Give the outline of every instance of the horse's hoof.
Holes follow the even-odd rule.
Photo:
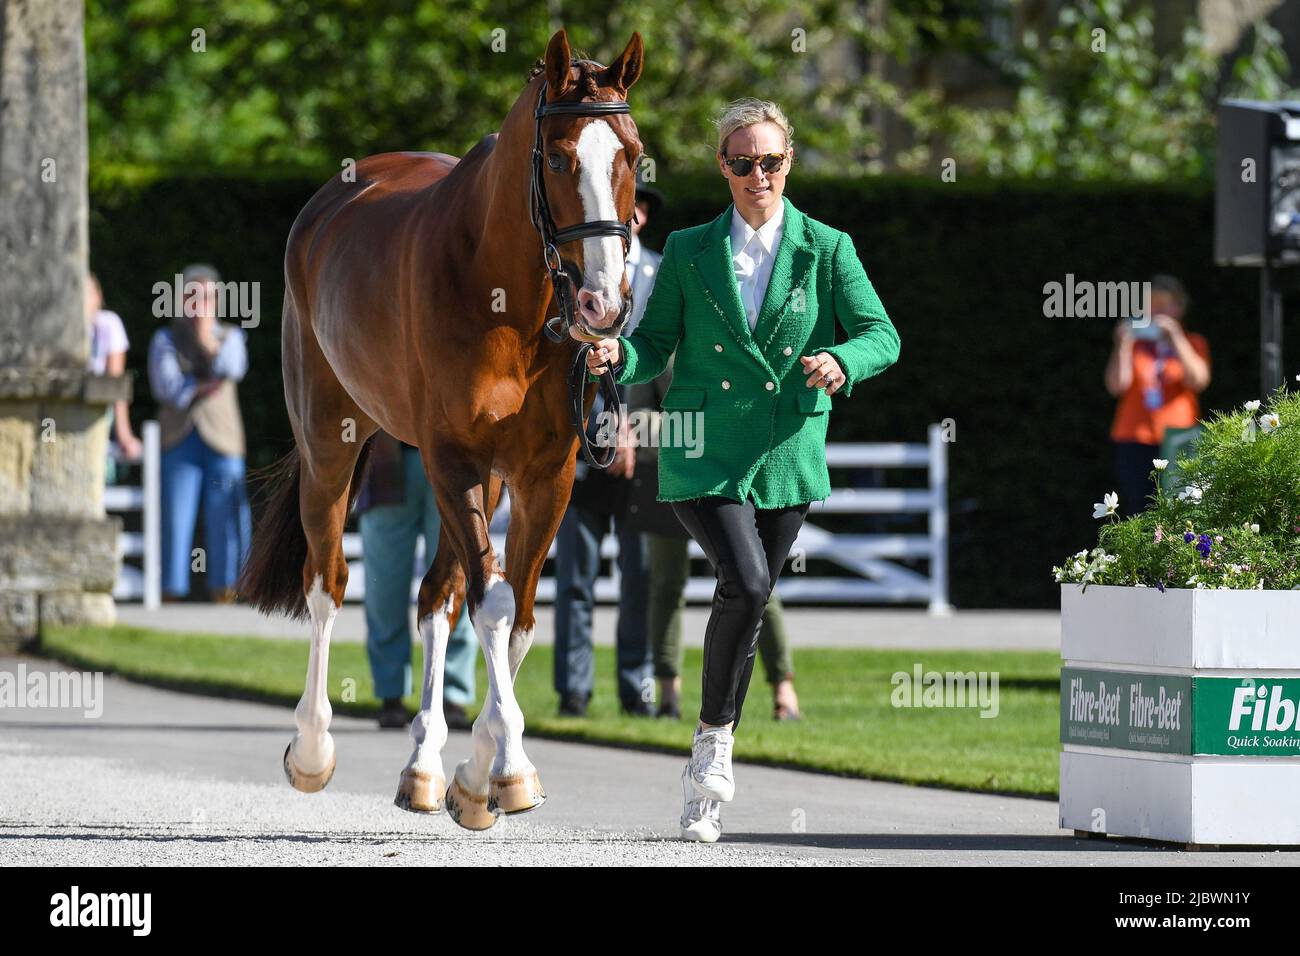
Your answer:
[[[407,769],[402,772],[398,791],[394,803],[400,808],[410,812],[432,814],[440,813],[443,808],[442,795],[446,784],[441,774],[435,775],[422,771]]]
[[[488,809],[486,796],[474,795],[462,787],[457,776],[453,774],[453,779],[447,789],[445,797],[445,808],[453,820],[460,826],[466,829],[478,831],[489,829],[496,823],[497,815]]]
[[[498,810],[507,814],[524,813],[535,809],[545,802],[546,796],[535,768],[518,775],[498,777],[490,777],[487,804],[488,810]]]
[[[332,777],[336,766],[336,754],[331,753],[328,765],[318,774],[308,774],[296,769],[293,764],[291,752],[292,742],[286,749],[283,761],[283,766],[286,777],[290,785],[295,789],[305,793],[311,793],[318,792],[324,789]]]

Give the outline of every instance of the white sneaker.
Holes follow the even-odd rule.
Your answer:
[[[682,772],[682,782],[684,797],[684,807],[680,822],[682,838],[688,841],[711,843],[718,841],[722,831],[720,819],[720,803],[715,800],[697,795],[694,784],[690,776],[688,763]]]
[[[697,794],[717,801],[728,802],[734,798],[735,787],[731,762],[731,756],[734,737],[728,728],[720,727],[702,731],[697,730],[693,743],[692,755],[688,765],[689,774],[694,784]]]

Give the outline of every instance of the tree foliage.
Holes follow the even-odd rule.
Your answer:
[[[1268,98],[1287,96],[1289,68],[1277,32],[1261,20],[1247,52],[1231,63],[1218,63],[1190,23],[1173,53],[1156,53],[1151,6],[1123,0],[1071,0],[1054,21],[1031,25],[1020,37],[997,36],[989,12],[1017,9],[984,0],[814,0],[792,7],[781,0],[743,0],[714,6],[647,0],[628,6],[593,0],[539,4],[523,0],[281,0],[88,0],[87,31],[91,149],[95,163],[214,167],[337,167],[343,160],[389,150],[422,149],[461,154],[501,122],[554,29],[565,24],[573,47],[607,63],[638,29],[647,43],[646,71],[633,94],[634,114],[649,156],[666,168],[707,167],[714,147],[712,119],[723,104],[743,94],[777,99],[795,122],[797,158],[852,176],[888,168],[929,172],[949,155],[965,170],[993,176],[1158,179],[1207,177],[1212,165],[1214,103],[1222,93]],[[968,106],[943,85],[943,65],[958,59],[1014,91],[1010,109]],[[882,143],[883,116],[906,128],[906,143]],[[1105,35],[1105,52],[1095,50],[1098,29]]]

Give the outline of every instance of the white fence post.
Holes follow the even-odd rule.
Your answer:
[[[143,603],[145,608],[152,610],[159,608],[161,603],[161,520],[160,427],[158,421],[148,421],[143,424],[142,434],[143,442],[143,521],[142,525],[143,539]]]
[[[931,499],[929,518],[929,533],[931,544],[931,592],[929,611],[931,615],[945,616],[951,613],[952,609],[948,601],[948,557],[947,452],[942,425],[933,422],[928,430],[930,464],[929,469],[929,483]]]
[[[160,606],[161,564],[161,526],[160,425],[155,421],[147,421],[142,424],[141,437],[142,442],[141,481],[140,486],[110,485],[104,489],[105,510],[112,513],[141,513],[141,531],[120,532],[118,543],[119,557],[140,559],[141,565],[139,569],[123,560],[112,592],[116,600],[141,600],[145,608],[154,609]]]

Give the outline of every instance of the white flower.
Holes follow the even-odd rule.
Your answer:
[[[1157,471],[1164,471],[1167,467],[1169,462],[1165,459],[1157,459],[1153,459],[1153,465]]]
[[[1247,522],[1243,524],[1243,527],[1253,533],[1259,533],[1260,527],[1258,523],[1253,523]]]
[[[1244,408],[1248,411],[1253,413],[1260,408],[1261,404],[1260,400],[1253,400],[1245,403]]]
[[[1094,503],[1094,518],[1103,518],[1116,514],[1118,502],[1118,494],[1115,492],[1105,493],[1102,503]]]
[[[1141,582],[1137,582],[1134,587],[1136,587],[1144,588],[1148,586],[1146,584]]]
[[[1199,487],[1194,485],[1185,487],[1178,495],[1179,500],[1184,500],[1201,501],[1203,493]]]
[[[1197,583],[1197,577],[1198,576],[1194,575],[1188,579],[1186,583],[1190,585]]]
[[[1260,417],[1259,422],[1260,426],[1265,433],[1269,433],[1280,426],[1280,421],[1279,416],[1275,413],[1272,412]]]

